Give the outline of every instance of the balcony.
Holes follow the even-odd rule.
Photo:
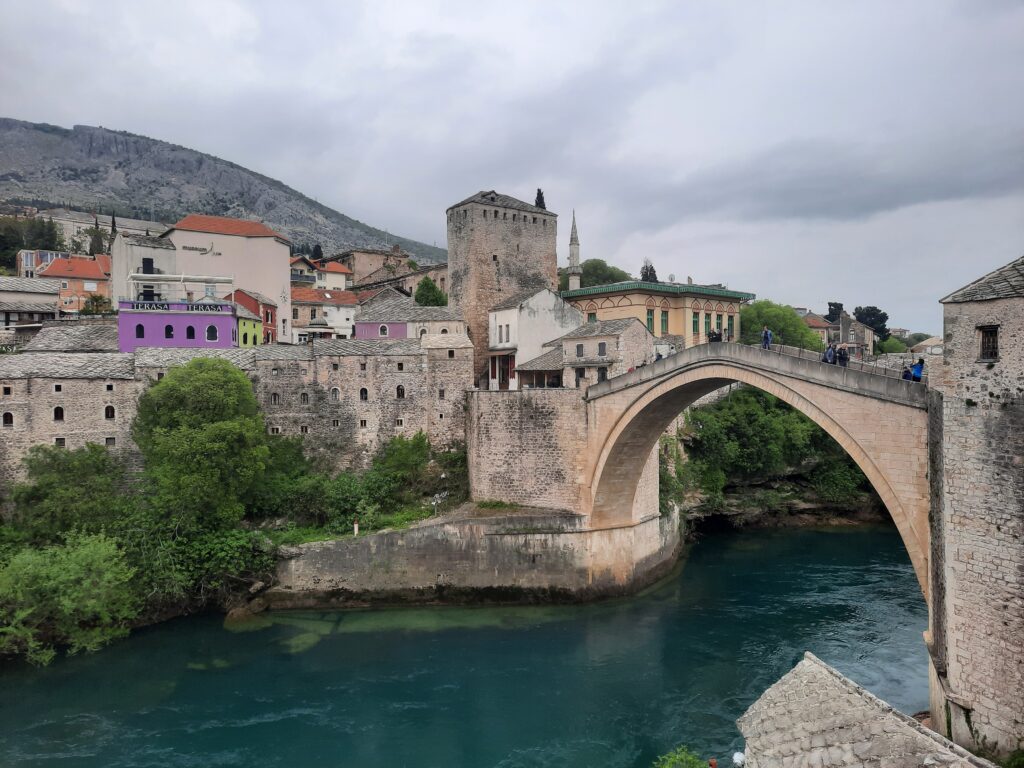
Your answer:
[[[316,281],[316,276],[297,273],[292,272],[290,279],[291,283],[295,283],[305,285],[314,285]]]

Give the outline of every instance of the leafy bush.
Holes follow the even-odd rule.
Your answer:
[[[862,472],[851,462],[833,461],[822,467],[815,473],[813,481],[814,488],[823,499],[835,503],[847,500],[858,491],[866,479]]]
[[[26,548],[14,555],[0,571],[0,653],[24,653],[32,663],[45,664],[54,658],[56,645],[66,645],[72,654],[82,650],[94,650],[127,633],[128,623],[138,615],[139,600],[132,588],[134,571],[115,540],[101,534],[82,535],[72,534],[67,537],[66,543],[38,549]]]
[[[704,768],[708,764],[684,746],[680,746],[668,753],[657,758],[652,764],[652,768]]]

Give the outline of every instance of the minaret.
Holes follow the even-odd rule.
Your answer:
[[[579,250],[580,249],[574,210],[573,215],[569,247],[569,265],[567,270],[568,278],[568,290],[578,290],[581,286],[581,281],[582,269],[580,265]]]

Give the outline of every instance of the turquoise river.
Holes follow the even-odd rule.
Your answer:
[[[813,530],[758,530],[708,535],[691,547],[686,563],[662,583],[633,598],[581,606],[418,608],[272,615],[243,632],[226,630],[217,616],[188,617],[147,629],[98,653],[61,660],[42,670],[19,664],[0,667],[0,764],[7,766],[130,766],[363,767],[442,766],[493,767],[648,766],[656,756],[683,742],[725,766],[742,743],[734,720],[807,649],[909,714],[927,706],[925,605],[897,533],[886,526]]]

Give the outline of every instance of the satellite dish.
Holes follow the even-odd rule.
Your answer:
[[[675,282],[675,278],[674,274],[669,274],[668,279],[668,280],[670,283],[674,283]]]

